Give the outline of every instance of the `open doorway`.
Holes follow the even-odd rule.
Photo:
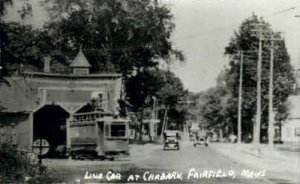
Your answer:
[[[33,141],[34,141],[41,138],[47,140],[50,146],[50,150],[49,151],[45,156],[46,157],[59,157],[64,155],[66,150],[66,119],[69,118],[70,114],[64,109],[61,106],[57,105],[45,105],[34,113],[33,122]]]

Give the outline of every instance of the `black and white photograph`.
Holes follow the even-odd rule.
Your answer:
[[[0,184],[102,184],[106,183],[135,184],[143,183],[160,184],[164,183],[187,184],[300,184],[300,0],[0,0]]]

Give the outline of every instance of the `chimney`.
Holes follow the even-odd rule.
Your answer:
[[[44,58],[44,68],[43,72],[48,73],[50,72],[50,62],[51,58],[48,56]]]

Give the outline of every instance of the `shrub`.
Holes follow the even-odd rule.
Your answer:
[[[10,145],[6,144],[2,144],[1,146],[0,144],[0,182],[9,183],[28,183],[32,184],[39,183],[37,184],[46,183],[51,183],[51,179],[48,172],[46,167],[42,166],[40,167],[38,163],[30,158],[28,157],[28,153],[24,151],[20,151],[18,150],[14,147]]]

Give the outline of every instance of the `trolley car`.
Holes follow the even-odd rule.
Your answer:
[[[94,159],[98,158],[103,159],[108,159],[113,160],[116,158],[124,157],[128,157],[129,153],[129,127],[128,120],[121,118],[115,118],[110,115],[103,115],[103,112],[94,111],[94,112],[75,113],[69,121],[69,131],[67,132],[69,135],[68,144],[68,148],[70,156],[75,159],[81,159],[85,158]]]

